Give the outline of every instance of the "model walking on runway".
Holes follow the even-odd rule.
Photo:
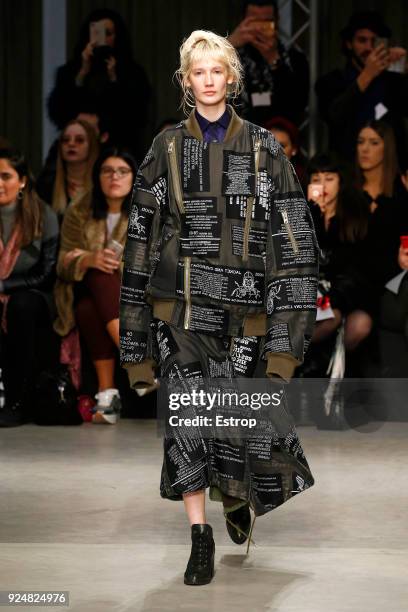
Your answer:
[[[296,366],[302,363],[314,326],[317,283],[317,245],[312,221],[294,170],[271,133],[240,118],[226,100],[240,91],[242,74],[237,52],[227,40],[211,32],[195,30],[181,46],[178,76],[182,88],[184,105],[192,108],[187,119],[157,135],[139,170],[129,222],[121,296],[121,363],[127,368],[132,388],[153,385],[156,367],[162,379],[184,383],[215,378],[270,378],[272,388],[290,379]],[[255,517],[267,513],[315,483],[288,411],[279,409],[280,426],[267,431],[260,444],[247,439],[220,439],[196,435],[189,439],[174,427],[164,438],[164,455],[160,486],[161,497],[171,500],[183,500],[191,528],[192,549],[183,580],[188,585],[208,584],[214,575],[214,540],[211,526],[205,520],[205,492],[208,487],[210,499],[222,502],[229,536],[238,544],[251,541],[251,509]],[[282,430],[282,418],[286,435],[275,433]]]

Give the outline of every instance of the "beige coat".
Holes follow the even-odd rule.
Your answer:
[[[61,230],[61,242],[57,266],[57,280],[54,291],[58,315],[54,325],[55,332],[64,337],[75,327],[74,308],[74,283],[82,281],[86,271],[81,270],[80,263],[87,253],[81,254],[70,262],[65,268],[62,264],[66,254],[75,249],[80,249],[88,252],[94,252],[104,248],[106,243],[106,219],[97,220],[92,217],[92,213],[90,195],[88,194],[70,205],[65,215]],[[126,239],[128,220],[127,215],[123,212],[110,237],[124,245]]]

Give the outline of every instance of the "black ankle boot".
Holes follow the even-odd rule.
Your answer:
[[[215,545],[211,526],[207,524],[194,524],[191,528],[191,534],[192,544],[191,553],[184,576],[184,583],[188,585],[202,585],[207,584],[211,581],[214,574],[214,563]]]
[[[224,507],[224,515],[226,519],[226,526],[229,534],[234,543],[239,544],[243,544],[247,539],[250,531],[251,521],[251,517],[248,503],[247,505],[242,506],[236,510],[229,512],[228,513]]]

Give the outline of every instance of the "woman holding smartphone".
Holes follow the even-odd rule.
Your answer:
[[[86,106],[91,107],[107,118],[110,128],[110,139],[113,144],[129,148],[140,162],[145,150],[144,131],[147,124],[153,120],[151,116],[151,88],[144,69],[133,60],[132,56],[129,33],[123,19],[116,11],[106,8],[100,8],[91,12],[82,25],[72,59],[58,69],[55,86],[50,95],[48,102],[48,109],[50,118],[60,130]]]
[[[58,278],[55,289],[55,295],[58,312],[55,329],[64,338],[77,326],[87,345],[97,374],[99,391],[93,422],[116,423],[118,410],[118,392],[114,385],[115,358],[119,345],[119,297],[121,277],[121,262],[122,249],[125,242],[131,193],[136,174],[136,162],[128,152],[114,148],[104,151],[95,163],[93,174],[93,190],[75,203],[67,210],[61,230],[61,244],[57,267]]]
[[[361,264],[361,255],[368,228],[368,216],[365,200],[356,189],[352,188],[344,166],[334,154],[317,154],[310,160],[308,168],[310,179],[308,190],[308,197],[319,243],[323,253],[320,268],[324,280],[331,284],[328,293],[334,317],[316,323],[311,342],[316,344],[331,336],[345,318],[345,346],[347,351],[353,351],[370,333],[372,325],[371,309],[373,302],[373,287],[367,282],[365,266]]]

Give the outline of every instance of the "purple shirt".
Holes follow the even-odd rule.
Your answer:
[[[197,109],[195,112],[196,118],[198,122],[203,135],[204,142],[221,142],[223,141],[230,122],[230,115],[227,108],[224,113],[215,122],[211,122],[198,113]]]

